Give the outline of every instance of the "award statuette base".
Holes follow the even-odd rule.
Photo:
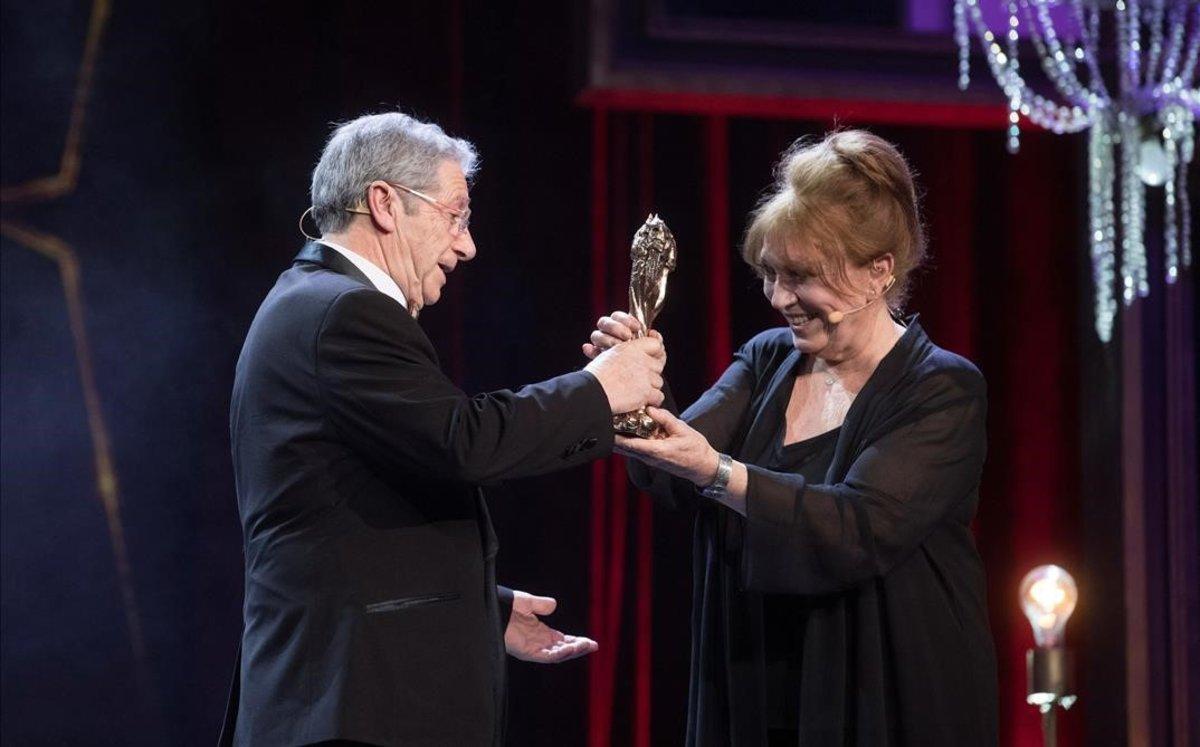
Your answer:
[[[661,434],[662,429],[647,413],[644,408],[640,410],[613,416],[613,427],[616,434],[629,437],[654,438]]]

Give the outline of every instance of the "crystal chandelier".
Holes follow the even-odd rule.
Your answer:
[[[1119,177],[1120,297],[1126,306],[1149,293],[1144,235],[1146,186],[1164,188],[1164,267],[1166,283],[1174,283],[1192,261],[1187,169],[1193,158],[1194,122],[1200,111],[1200,90],[1192,87],[1200,51],[1200,3],[1195,0],[1116,0],[1000,0],[1007,12],[1007,27],[998,34],[989,29],[979,0],[954,0],[955,37],[959,48],[959,87],[964,90],[970,82],[970,37],[973,32],[983,48],[990,71],[1008,100],[1008,151],[1018,150],[1020,117],[1058,134],[1088,130],[1090,250],[1095,288],[1095,326],[1101,341],[1110,341],[1117,307],[1114,291],[1117,272],[1117,181]],[[1037,93],[1023,76],[1017,50],[1022,36],[1029,41],[1053,92]],[[1101,69],[1104,53],[1108,51],[1117,68],[1115,90],[1106,85]],[[1102,17],[1111,8],[1113,48],[1101,47]]]

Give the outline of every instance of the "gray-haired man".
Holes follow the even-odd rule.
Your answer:
[[[419,309],[437,302],[448,275],[477,253],[469,228],[469,181],[477,161],[472,145],[401,113],[365,116],[336,128],[312,176],[312,213],[323,237],[308,244],[268,294],[251,325],[238,363],[231,407],[231,439],[246,562],[243,647],[223,739],[242,745],[292,745],[337,740],[379,745],[482,745],[502,742],[505,652],[526,660],[553,662],[589,653],[596,643],[552,630],[536,617],[553,611],[555,600],[497,589],[494,574],[496,543],[479,484],[578,465],[611,452],[611,414],[661,402],[663,351],[659,339],[649,338],[614,347],[581,370],[523,388],[468,397],[446,378],[416,318]]]

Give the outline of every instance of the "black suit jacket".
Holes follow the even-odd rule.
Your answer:
[[[351,262],[327,246],[310,242],[268,294],[251,325],[236,370],[231,409],[232,452],[245,552],[244,626],[239,673],[227,720],[235,745],[290,745],[342,738],[380,745],[489,745],[502,741],[504,697],[503,617],[498,606],[494,566],[497,544],[479,485],[572,466],[608,453],[612,443],[609,403],[597,380],[582,370],[523,388],[468,397],[443,375],[431,343],[404,308],[372,286]]]

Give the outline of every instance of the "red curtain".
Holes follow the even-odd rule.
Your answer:
[[[989,451],[976,530],[989,578],[989,602],[1000,673],[1001,744],[1040,745],[1040,716],[1025,703],[1024,654],[1033,637],[1016,601],[1020,577],[1034,565],[1053,562],[1075,571],[1080,566],[1077,400],[1077,323],[1082,174],[1075,140],[1036,133],[1025,135],[1019,155],[1006,154],[1001,131],[943,127],[866,126],[897,143],[910,159],[926,192],[924,205],[932,257],[910,304],[936,343],[974,359],[989,381]],[[629,237],[648,211],[661,211],[680,242],[680,262],[661,321],[669,350],[668,376],[684,405],[723,370],[734,347],[765,326],[777,324],[736,254],[736,243],[748,209],[769,181],[771,161],[795,136],[826,131],[833,123],[735,118],[712,112],[685,117],[597,108],[593,109],[592,178],[592,309],[597,315],[626,305]],[[646,496],[630,494],[620,458],[593,467],[590,560],[590,628],[604,643],[589,665],[589,745],[678,743],[683,736],[691,578],[681,557],[690,554],[688,517],[654,513]],[[1061,744],[1080,744],[1086,692],[1060,720]],[[1084,615],[1101,613],[1101,602],[1085,595],[1070,632]]]

